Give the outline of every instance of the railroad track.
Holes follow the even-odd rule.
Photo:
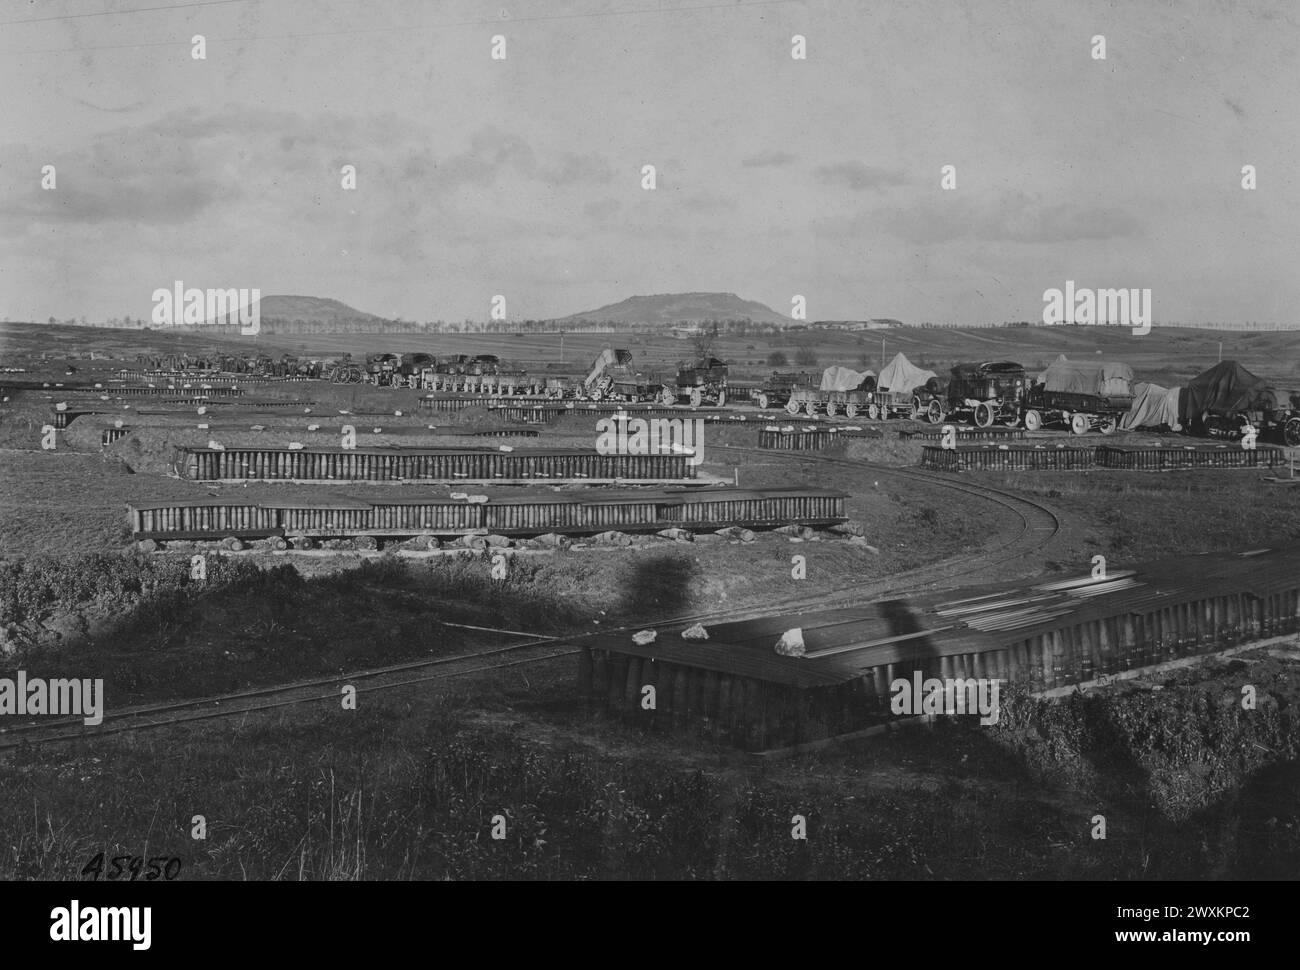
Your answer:
[[[240,716],[247,716],[300,704],[340,701],[342,685],[353,685],[357,695],[449,680],[454,677],[565,658],[576,654],[585,635],[562,638],[540,637],[514,631],[488,630],[493,633],[528,637],[523,641],[456,656],[432,658],[201,698],[135,706],[105,712],[102,724],[89,728],[76,716],[21,723],[0,731],[0,751]],[[766,602],[763,606],[706,611],[666,618],[652,623],[600,630],[601,634],[632,632],[647,627],[672,627],[695,623],[709,624],[771,615],[775,609],[789,614],[916,589],[972,575],[977,565],[987,567],[1018,559],[1041,548],[1061,531],[1061,520],[1049,506],[1004,490],[966,482],[951,481],[929,474],[846,459],[720,445],[721,450],[746,453],[762,457],[840,465],[972,495],[1003,507],[1020,520],[1020,528],[997,544],[968,555],[925,566],[873,583],[853,583],[831,589]]]
[[[889,580],[852,587],[862,596],[920,589],[937,582],[975,576],[975,565],[994,566],[1021,558],[1040,549],[1059,534],[1062,524],[1059,515],[1050,506],[1007,490],[967,481],[958,481],[911,469],[873,464],[857,460],[797,452],[782,452],[737,446],[715,446],[711,450],[742,453],[759,458],[779,458],[867,470],[878,476],[898,478],[936,488],[959,492],[989,501],[1007,510],[1019,520],[1019,528],[992,546],[967,555],[916,568]],[[839,591],[829,591],[826,596],[834,596]]]

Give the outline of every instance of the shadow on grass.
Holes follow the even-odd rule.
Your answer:
[[[470,651],[482,643],[498,644],[499,636],[444,624],[552,632],[579,628],[587,613],[554,588],[555,576],[536,563],[516,562],[505,581],[493,578],[490,558],[467,553],[414,564],[381,557],[345,571],[304,579],[291,564],[262,570],[249,559],[209,555],[205,580],[191,579],[189,558],[98,556],[34,561],[4,565],[0,614],[19,648],[0,664],[0,674],[12,677],[19,668],[32,677],[101,677],[114,704],[211,695],[257,684],[269,684],[381,665],[387,662]]]

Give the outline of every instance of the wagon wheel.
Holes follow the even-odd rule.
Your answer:
[[[1086,434],[1089,429],[1089,421],[1086,415],[1079,413],[1075,413],[1069,418],[1071,434],[1080,435]]]
[[[974,420],[976,425],[981,428],[987,428],[993,426],[995,419],[995,412],[992,404],[988,402],[981,402],[976,406],[974,414]]]
[[[703,402],[703,393],[701,388],[696,387],[691,389],[690,394],[690,405],[697,408],[701,406]]]
[[[675,391],[670,387],[666,386],[661,389],[659,396],[659,403],[664,406],[673,406],[676,402],[676,396]]]
[[[867,410],[868,418],[873,421],[878,420],[881,416],[881,410],[879,405],[873,402],[874,403],[869,404]]]
[[[1114,434],[1118,427],[1118,420],[1114,418],[1110,418],[1101,423],[1099,429],[1102,435],[1110,435]]]
[[[792,416],[797,416],[801,409],[801,403],[793,398],[788,400],[785,406],[786,412]]]
[[[760,392],[755,399],[758,408],[764,410],[768,409],[770,403],[770,399],[766,393]]]
[[[805,408],[806,414],[810,417],[816,416],[817,410],[817,401],[810,399],[805,402]],[[832,405],[828,404],[827,409],[828,416],[831,412]]]
[[[1025,412],[1024,419],[1025,429],[1030,432],[1034,432],[1038,431],[1042,428],[1043,422],[1040,412],[1034,409],[1030,409]]]
[[[911,404],[911,408],[909,416],[911,420],[920,420],[925,413],[925,409],[919,396],[913,396]]]
[[[726,405],[727,395],[725,389],[723,389],[718,391],[717,396],[717,407],[722,407]]]
[[[932,399],[929,403],[926,411],[929,422],[933,424],[938,424],[942,422],[945,416],[943,405],[938,399]]]
[[[848,402],[845,407],[845,416],[851,419],[856,418],[859,412],[858,405],[852,402]]]

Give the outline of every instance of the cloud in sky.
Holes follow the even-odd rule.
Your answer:
[[[1140,235],[1143,226],[1136,217],[1115,207],[1045,202],[1022,193],[1006,192],[995,198],[978,200],[959,196],[945,197],[948,193],[904,206],[883,206],[864,216],[864,220],[907,242],[920,245],[950,243],[961,240],[1048,244],[1086,240],[1124,239]],[[852,220],[840,230],[853,231]]]
[[[1176,16],[1158,6],[1093,0],[1035,5],[1010,20],[993,4],[797,4],[798,32],[809,37],[809,60],[795,63],[772,18],[793,12],[733,6],[594,17],[595,0],[555,0],[560,19],[484,24],[481,3],[386,0],[358,27],[355,5],[336,0],[284,0],[29,25],[6,32],[5,49],[59,52],[0,57],[0,96],[7,103],[0,155],[0,313],[23,317],[148,313],[151,289],[180,277],[335,297],[375,313],[423,319],[481,314],[490,294],[508,292],[512,309],[531,316],[562,315],[649,291],[722,290],[782,307],[802,292],[824,317],[870,316],[962,320],[972,311],[966,281],[996,275],[1015,291],[988,289],[978,312],[1005,320],[1041,297],[1040,275],[1068,249],[1072,273],[1099,280],[1136,265],[1163,293],[1196,293],[1171,316],[1267,319],[1298,303],[1300,197],[1288,173],[1300,143],[1283,77],[1296,72],[1296,45],[1277,25],[1292,15],[1283,1],[1244,14],[1212,0],[1189,0]],[[1094,63],[1086,53],[1103,20],[1112,59]],[[187,41],[195,31],[209,34],[209,61],[191,61]],[[499,30],[509,35],[509,60],[491,60],[488,39]],[[1249,162],[1261,172],[1258,192],[1240,190],[1240,167]],[[940,166],[959,166],[958,190],[940,191]],[[41,166],[58,166],[58,191],[40,189]],[[641,189],[641,166],[658,166],[658,190]],[[341,189],[341,166],[356,166],[357,190]]]

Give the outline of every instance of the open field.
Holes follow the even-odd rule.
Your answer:
[[[652,735],[590,711],[576,691],[572,657],[482,671],[363,695],[355,712],[328,700],[220,719],[12,750],[0,756],[0,878],[73,878],[94,852],[153,850],[183,857],[185,878],[1103,878],[1269,878],[1300,872],[1298,648],[1290,642],[1050,703],[1014,693],[993,730],[949,722],[786,760],[757,762],[732,749]],[[304,429],[343,410],[386,412],[357,422],[359,444],[593,447],[593,417],[567,416],[533,438],[464,439],[449,432],[501,424],[490,412],[416,413],[417,392],[311,383],[257,387],[250,396],[316,401],[312,411],[263,417],[264,430],[202,430],[198,413],[133,417],[146,403],[76,420],[49,451],[39,443],[54,400],[95,395],[23,390],[0,408],[0,676],[102,676],[110,706],[178,701],[315,677],[347,679],[384,664],[424,662],[500,648],[518,640],[500,630],[559,637],[727,610],[770,611],[779,603],[835,591],[848,603],[924,566],[971,556],[954,586],[1025,576],[1083,576],[1098,553],[1115,569],[1150,559],[1300,541],[1300,488],[1265,484],[1254,470],[1156,474],[1104,472],[915,476],[920,445],[895,438],[856,440],[818,455],[753,451],[762,418],[706,426],[704,475],[750,487],[805,485],[844,491],[863,538],[758,533],[751,542],[700,534],[689,544],[648,536],[622,547],[511,552],[505,580],[492,577],[492,556],[458,549],[411,559],[387,554],[270,552],[266,549],[213,558],[206,586],[188,579],[189,552],[143,556],[131,548],[126,503],[216,496],[351,495],[349,485],[189,483],[164,474],[174,444],[337,444],[337,433]],[[1142,339],[1108,327],[1042,330],[888,331],[885,352],[937,370],[960,359],[1014,358],[1030,366],[1099,349],[1159,383],[1175,383],[1215,362],[1220,334],[1157,330]],[[0,356],[29,380],[100,379],[144,350],[176,352],[204,344],[194,336],[5,325]],[[354,334],[281,349],[322,353],[423,349],[436,353],[495,353],[536,370],[558,361],[558,336],[443,336],[427,347]],[[1020,525],[1012,510],[950,484],[990,486],[1041,503],[1059,516],[1060,531],[1025,557],[981,567],[982,550]],[[1282,382],[1300,383],[1300,353],[1286,334],[1226,334],[1223,355]],[[879,366],[880,335],[810,335],[819,365]],[[763,377],[767,353],[797,349],[793,338],[722,341],[718,355],[745,362],[732,373]],[[651,368],[690,357],[689,344],[666,337],[617,338]],[[609,340],[606,335],[566,335],[564,365],[580,372]],[[1246,679],[1261,690],[1260,717],[1247,717],[1232,703]],[[186,836],[189,817],[201,809],[215,822],[201,849]],[[104,448],[99,433],[120,415],[138,431]],[[1089,838],[1089,819],[1103,808],[1114,826],[1104,845]],[[791,814],[805,814],[816,837],[802,845],[788,838]],[[484,837],[495,814],[510,820],[505,843]],[[373,434],[370,422],[421,434]],[[794,556],[806,559],[806,577],[793,575]]]

